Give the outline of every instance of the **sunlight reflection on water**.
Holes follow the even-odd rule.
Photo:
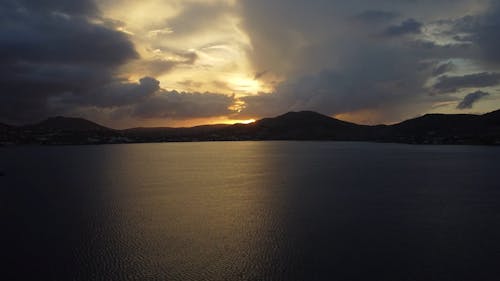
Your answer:
[[[318,142],[217,142],[51,147],[1,147],[0,169],[6,174],[0,178],[2,210],[7,222],[4,233],[10,242],[7,251],[10,262],[6,280],[330,280],[472,280],[500,273],[495,263],[500,257],[500,228],[497,223],[500,216],[500,188],[496,175],[500,160],[500,149],[489,147],[448,146],[419,146],[387,144]]]

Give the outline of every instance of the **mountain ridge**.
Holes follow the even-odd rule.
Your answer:
[[[73,131],[86,131],[113,130],[113,129],[106,127],[89,120],[83,118],[73,117],[69,117],[57,116],[55,117],[50,117],[40,122],[33,124],[22,126],[20,126],[26,129],[37,130],[50,130]]]
[[[341,120],[312,111],[288,112],[279,116],[261,119],[249,124],[234,124],[230,125],[222,124],[178,128],[166,127],[143,127],[118,130],[106,127],[91,121],[82,118],[58,116],[46,119],[38,123],[22,126],[0,126],[4,136],[0,140],[9,143],[73,144],[104,143],[151,142],[186,141],[274,140],[324,140],[347,141],[363,141],[438,144],[500,144],[500,109],[482,115],[468,114],[427,114],[391,125],[361,125]]]

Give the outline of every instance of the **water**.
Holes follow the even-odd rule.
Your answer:
[[[217,142],[213,143],[184,143],[43,147],[0,147],[0,194],[3,250],[2,280],[423,280],[494,280],[500,273],[500,184],[498,174],[500,170],[500,149],[492,147],[448,146],[418,146],[386,144],[320,142]]]

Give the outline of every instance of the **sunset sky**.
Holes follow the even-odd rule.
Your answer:
[[[500,2],[487,0],[179,0],[73,0],[3,0],[0,4],[0,122],[23,124],[58,115],[83,117],[116,128],[140,126],[189,126],[201,124],[242,122],[281,114],[289,111],[312,110],[338,118],[365,124],[392,123],[431,112],[454,113],[483,113],[500,108]]]

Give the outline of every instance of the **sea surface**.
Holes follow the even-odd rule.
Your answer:
[[[1,280],[215,280],[378,280],[417,281],[498,280],[500,273],[500,148],[479,146],[422,146],[389,144],[327,142],[209,142],[84,146],[0,146],[0,206],[2,253]]]

